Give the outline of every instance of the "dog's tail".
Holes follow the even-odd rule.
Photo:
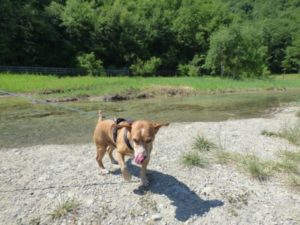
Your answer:
[[[98,113],[99,117],[99,121],[101,121],[105,118],[104,117],[101,110],[99,110]]]

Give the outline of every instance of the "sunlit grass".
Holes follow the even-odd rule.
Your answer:
[[[261,135],[272,137],[272,136],[277,137],[283,138],[289,141],[291,143],[300,146],[300,124],[298,121],[298,123],[292,126],[289,126],[287,125],[283,127],[277,132],[272,132],[265,130],[264,129],[261,133]]]
[[[294,188],[299,188],[300,178],[300,151],[282,151],[278,152],[278,160],[273,160],[263,159],[252,154],[243,154],[236,152],[229,152],[224,149],[219,147],[202,136],[197,136],[194,141],[192,145],[193,151],[189,152],[182,156],[182,160],[183,164],[190,166],[198,166],[205,167],[209,165],[214,163],[218,164],[229,165],[236,168],[243,173],[247,174],[251,177],[260,181],[264,181],[269,179],[277,174],[281,174],[286,177],[288,177],[288,185]],[[272,136],[275,134],[265,131],[261,133],[268,136]]]
[[[272,170],[273,163],[270,161],[262,160],[257,157],[253,155],[245,155],[247,156],[243,156],[241,161],[240,165],[244,171],[250,175],[252,177],[261,181],[268,179],[270,177]]]
[[[261,135],[268,136],[269,137],[276,136],[278,135],[274,132],[272,132],[265,130],[264,129],[261,133]]]
[[[187,166],[191,166],[204,167],[208,164],[208,160],[202,155],[201,155],[197,152],[188,152],[182,156],[182,160],[183,164]]]
[[[284,127],[278,132],[277,136],[283,138],[287,139],[290,143],[300,146],[300,123],[297,123],[297,124],[293,126],[288,126]]]
[[[237,91],[243,90],[245,91],[254,90],[272,90],[294,88],[300,88],[300,75],[273,76],[269,79],[263,80],[256,79],[236,80],[225,78],[205,76],[201,77],[149,77],[145,78],[141,77],[94,77],[90,76],[74,77],[61,77],[40,75],[20,74],[14,74],[2,73],[0,76],[0,90],[22,93],[41,94],[50,94],[54,96],[68,96],[101,95],[120,92],[127,90],[139,90],[150,89],[156,87],[188,87],[198,91],[210,92]]]
[[[80,204],[76,199],[72,198],[71,199],[67,198],[69,199],[60,200],[58,204],[49,215],[50,215],[52,219],[57,219],[62,217],[77,210]]]
[[[299,175],[295,175],[293,174],[289,176],[288,179],[288,185],[292,188],[298,191],[300,191],[300,177]]]
[[[209,151],[214,148],[216,147],[215,144],[210,141],[206,139],[202,136],[197,136],[195,139],[193,146],[194,151],[195,150],[202,151]]]

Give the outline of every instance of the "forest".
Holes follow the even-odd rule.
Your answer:
[[[263,77],[269,74],[296,73],[300,72],[300,0],[138,0],[21,0],[0,0],[0,66],[31,66],[85,68],[90,74],[97,74],[104,68],[130,68],[133,74],[146,76],[155,74],[155,71],[178,71],[178,74],[191,76],[212,75],[237,78],[248,77]]]

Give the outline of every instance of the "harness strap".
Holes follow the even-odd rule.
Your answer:
[[[116,126],[113,128],[113,137],[115,144],[117,140],[118,131],[117,126]],[[122,118],[116,118],[115,120],[114,118],[115,124],[117,125],[122,122],[126,121],[126,119]]]
[[[124,134],[123,137],[126,144],[128,148],[132,150],[133,152],[134,150],[131,144],[130,143],[130,142],[127,136],[128,131],[129,130],[125,128]]]
[[[134,150],[127,136],[128,131],[129,130],[125,129],[123,137],[124,141],[129,149],[133,151],[134,151]],[[122,122],[127,122],[132,123],[133,121],[129,119],[128,120],[123,118],[116,118],[115,120],[114,118],[115,124],[117,125]],[[113,129],[113,138],[115,145],[116,143],[118,134],[118,130],[117,126],[115,126]]]

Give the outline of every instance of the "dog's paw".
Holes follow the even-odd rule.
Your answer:
[[[101,169],[100,172],[101,175],[104,175],[109,174],[109,171],[106,169]]]
[[[141,185],[145,187],[149,186],[149,180],[146,178],[142,178],[141,181]]]

